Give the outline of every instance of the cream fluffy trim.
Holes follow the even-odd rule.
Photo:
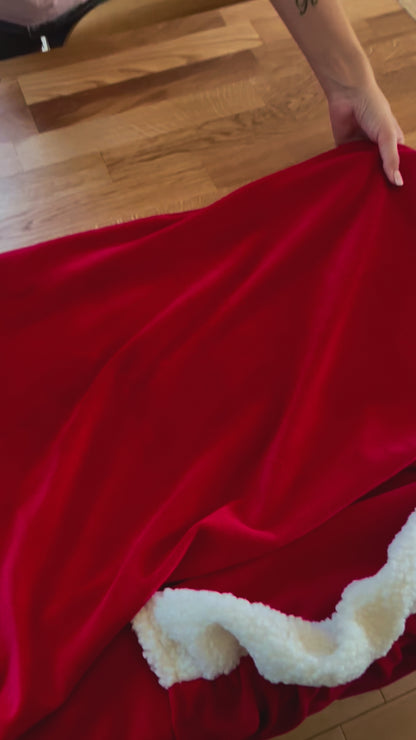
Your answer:
[[[280,612],[260,603],[253,603],[233,595],[204,590],[166,589],[155,594],[131,621],[147,661],[165,689],[176,683],[199,678],[212,679],[234,670],[243,655],[250,655],[261,675],[273,683],[331,687],[349,682],[361,676],[372,663],[386,654],[404,630],[406,619],[416,612],[416,508],[389,546],[387,562],[374,576],[351,582],[344,590],[332,616],[320,622],[314,622]]]

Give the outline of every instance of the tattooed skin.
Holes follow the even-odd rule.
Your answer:
[[[296,0],[296,4],[299,11],[301,15],[305,14],[308,8],[309,4],[313,6],[317,4],[318,0]]]

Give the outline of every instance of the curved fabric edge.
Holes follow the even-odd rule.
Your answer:
[[[272,683],[294,684],[317,687],[342,685],[361,676],[374,661],[386,655],[394,643],[404,631],[406,619],[416,612],[416,508],[389,546],[387,562],[374,576],[353,581],[345,588],[332,616],[320,622],[308,621],[279,611],[260,603],[253,603],[228,593],[219,593],[214,591],[170,588],[155,594],[135,616],[131,623],[141,645],[144,656],[163,687],[168,688],[178,682],[203,678],[212,680],[235,669],[243,655],[250,655],[261,675]]]

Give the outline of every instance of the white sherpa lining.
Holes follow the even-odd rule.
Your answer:
[[[142,647],[144,655],[163,687],[168,688],[178,682],[200,678],[213,679],[234,669],[243,655],[250,654],[261,675],[271,682],[312,686],[334,686],[343,684],[360,677],[374,661],[387,654],[393,644],[404,631],[406,619],[416,611],[416,508],[389,546],[387,562],[374,576],[351,582],[344,590],[332,616],[320,622],[314,622],[280,612],[260,603],[253,603],[233,595],[204,590],[168,589],[154,595],[132,620],[132,625]]]

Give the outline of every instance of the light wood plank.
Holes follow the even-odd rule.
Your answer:
[[[258,72],[258,63],[251,51],[246,50],[232,55],[193,64],[174,70],[168,70],[141,78],[123,82],[32,105],[30,109],[39,131],[44,132],[94,118],[118,114],[142,105],[166,100],[217,87],[221,78],[221,85],[244,80]]]
[[[412,33],[412,20],[396,6],[395,10],[391,12],[356,21],[354,25],[357,29],[363,43],[368,41],[373,44],[375,40],[380,41],[383,39],[400,36],[404,34]]]
[[[21,90],[17,82],[12,80],[0,80],[0,142],[17,142],[29,136],[38,133],[31,114],[25,103]]]
[[[245,2],[239,2],[228,5],[220,10],[222,16],[227,23],[237,23],[245,21],[250,21],[260,19],[267,19],[273,22],[277,22],[278,27],[283,29],[283,33],[288,33],[282,23],[272,3],[267,0],[248,0]]]
[[[416,672],[414,672],[385,687],[381,690],[384,697],[386,701],[392,700],[408,692],[416,689]],[[416,707],[415,709],[415,729],[416,727]]]
[[[262,42],[252,25],[247,22],[213,30],[204,31],[168,41],[130,49],[106,56],[49,70],[48,75],[36,72],[18,77],[27,105],[94,88],[144,76],[150,73],[178,67],[259,46]]]
[[[74,218],[74,208],[68,200],[57,200],[41,212],[34,213],[31,209],[12,217],[2,220],[2,227],[0,233],[0,253],[16,249],[68,235],[151,216],[155,214],[174,213],[205,207],[228,194],[229,190],[225,189],[200,194],[179,200],[160,201],[158,205],[154,202],[151,206],[142,204],[136,191],[129,192],[126,197],[116,189],[98,192],[93,195],[86,193],[84,199],[77,199],[74,204],[77,210]],[[63,210],[58,218],[55,211],[59,208]]]
[[[0,252],[86,229],[141,217],[154,213],[175,211],[179,198],[184,202],[198,194],[200,198],[205,195],[214,200],[218,197],[217,189],[198,161],[191,155],[186,156],[169,155],[152,162],[144,163],[137,169],[135,182],[125,180],[122,184],[116,184],[101,177],[98,167],[97,177],[84,181],[82,188],[76,188],[68,175],[61,174],[61,180],[59,184],[58,167],[55,176],[61,189],[52,190],[46,195],[40,179],[40,197],[36,196],[36,172],[25,183],[28,198],[13,200],[5,206],[6,215],[2,213],[2,227],[0,231]],[[42,184],[47,187],[47,176]]]
[[[286,138],[287,130],[281,131],[272,111],[265,107],[246,111],[204,122],[200,127],[192,127],[161,134],[148,140],[136,141],[132,144],[110,148],[102,151],[102,155],[114,180],[120,182],[131,177],[141,163],[152,160],[167,153],[180,153],[191,152],[198,153],[199,160],[204,162],[205,166],[214,171],[217,164],[221,172],[232,166],[232,157],[228,155],[229,147],[235,146],[238,156],[234,158],[235,166],[234,172],[237,171],[247,148],[251,144],[259,146],[260,141],[266,142],[274,134],[281,138]],[[274,146],[269,146],[272,154]],[[225,161],[218,163],[220,157]]]
[[[313,740],[345,740],[345,737],[340,726],[330,730],[326,732],[320,734],[316,736]],[[279,740],[286,737],[285,735],[281,736],[271,739],[272,740]]]
[[[203,124],[208,121],[262,106],[263,100],[250,83],[244,80],[175,99],[155,104],[144,105],[121,114],[87,121],[56,131],[49,132],[31,137],[17,145],[18,155],[24,170],[47,165],[95,151],[99,151],[111,148],[114,143],[126,144],[145,140],[164,133]]]
[[[345,740],[345,737],[340,727],[337,727],[327,732],[325,732],[316,736],[316,740]]]
[[[363,716],[342,724],[342,729],[347,740],[392,740],[414,740],[416,733],[416,690],[390,702]]]
[[[362,0],[343,0],[343,5],[350,20],[355,21],[364,17],[367,18],[371,18],[388,14],[397,10],[397,0],[379,0],[375,3],[370,1],[366,2]]]
[[[38,212],[47,209],[51,210],[51,204],[55,203],[59,196],[76,197],[79,192],[89,191],[98,184],[111,185],[111,178],[107,167],[99,154],[91,154],[84,157],[72,159],[64,163],[45,167],[0,179],[0,219],[16,215],[29,209]],[[76,213],[73,220],[76,221]]]
[[[298,162],[304,157],[333,147],[334,143],[326,110],[326,103],[322,100],[318,108],[315,103],[309,111],[307,104],[301,110],[283,95],[282,105],[261,107],[205,122],[201,127],[194,127],[158,135],[149,140],[103,150],[102,155],[114,179],[121,181],[135,172],[140,162],[155,158],[165,152],[197,152],[200,159],[218,187],[232,187]],[[256,92],[261,91],[260,79],[256,78],[250,80]]]
[[[384,704],[383,697],[379,691],[373,691],[362,694],[356,697],[352,697],[334,702],[320,713],[310,716],[298,727],[292,731],[281,736],[282,740],[308,740],[314,736],[340,725],[349,719],[365,713],[374,708]],[[368,736],[365,740],[369,740]]]
[[[94,13],[87,14],[74,31],[74,38],[89,38],[94,31],[100,34],[113,34],[132,27],[145,27],[165,21],[169,21],[195,14],[201,15],[236,1],[234,0],[114,0],[111,4],[105,3],[97,8]]]
[[[414,42],[414,37],[410,34],[402,34],[388,38],[377,43],[373,44],[366,43],[366,51],[371,63],[375,70],[379,70],[385,73],[399,70],[403,67],[414,65],[416,61],[416,50]]]
[[[124,193],[133,186],[142,206],[150,206],[156,203],[161,206],[167,201],[172,200],[172,192],[176,200],[189,198],[196,193],[203,194],[210,194],[218,190],[204,168],[200,164],[199,159],[190,154],[182,153],[173,153],[138,163],[134,173],[130,171],[130,177],[124,176],[121,181]]]
[[[108,30],[100,29],[100,21],[102,17],[97,15],[84,18],[74,30],[66,46],[68,61],[72,62],[82,54],[82,59],[107,56],[124,49],[155,44],[155,37],[158,43],[180,38],[190,34],[222,27],[226,24],[219,10],[212,10],[199,13],[195,10],[195,14],[157,22],[155,15],[150,18],[150,25],[135,21],[133,8],[127,14],[125,5],[119,2],[117,7],[124,8],[123,13],[119,16],[120,26],[117,28],[117,18],[113,17],[116,9],[113,1],[113,8],[107,6],[107,12],[111,11]]]
[[[405,141],[406,145],[416,149],[416,130],[414,130],[410,132],[406,130],[406,136]]]
[[[22,166],[18,158],[15,147],[10,143],[0,143],[0,179],[5,178],[20,172],[23,170]]]

